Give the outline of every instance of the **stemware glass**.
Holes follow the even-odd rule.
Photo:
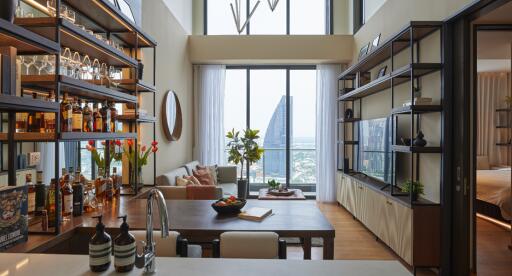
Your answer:
[[[72,69],[74,78],[79,79],[81,78],[80,70],[81,64],[81,57],[79,53],[80,52],[74,52],[72,59]]]
[[[91,63],[90,59],[88,55],[85,55],[82,62],[81,67],[81,72],[82,76],[81,79],[88,80],[92,79],[92,72]]]
[[[106,63],[102,63],[100,69],[100,85],[103,85],[103,80],[104,80],[108,81],[105,83],[108,84],[110,83],[109,76],[109,72],[108,65]]]
[[[73,77],[72,71],[70,69],[72,56],[70,48],[66,48],[68,47],[65,48],[60,60],[61,61],[60,68],[60,74]]]
[[[24,56],[23,60],[23,64],[25,67],[26,71],[26,75],[30,75],[30,68],[34,65],[35,61],[34,60],[34,56]]]
[[[34,56],[34,67],[35,67],[37,71],[37,75],[42,75],[42,73],[43,69],[47,66],[48,62],[48,57],[47,55],[43,55],[41,56]]]
[[[47,7],[48,11],[51,15],[52,17],[56,17],[56,0],[48,0],[47,3]]]
[[[55,64],[56,59],[54,55],[50,55],[48,56],[47,57],[47,65],[45,69],[48,75],[49,74],[54,74],[55,72]]]
[[[110,66],[109,69],[109,74],[110,78],[109,79],[112,85],[116,86],[116,87],[121,83],[114,81],[120,79],[119,76],[119,71],[114,66]]]
[[[76,20],[76,13],[75,11],[70,9],[71,8],[67,8],[66,14],[64,18],[68,20],[70,22],[74,24],[75,24]]]
[[[101,65],[98,59],[94,59],[92,64],[92,68],[93,80],[99,80],[101,79],[100,68],[101,70]]]

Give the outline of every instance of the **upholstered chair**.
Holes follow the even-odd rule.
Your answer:
[[[172,231],[169,232],[169,236],[166,238],[161,238],[161,231],[153,231],[153,238],[156,244],[155,248],[157,257],[182,257],[197,258],[201,258],[202,254],[201,246],[197,245],[189,245],[187,239],[182,238],[178,232]],[[135,238],[137,242],[137,248],[138,252],[142,252],[141,244],[140,241],[146,241],[146,231],[129,231]]]
[[[278,234],[271,232],[225,232],[220,235],[220,239],[213,240],[213,258],[234,258],[257,259],[286,259],[286,243],[284,240],[280,240]]]

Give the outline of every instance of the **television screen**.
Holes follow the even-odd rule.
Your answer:
[[[360,122],[359,129],[359,158],[358,171],[372,177],[380,180],[386,183],[391,183],[392,161],[391,142],[392,138],[391,123],[391,118],[378,118],[380,119],[365,120]]]

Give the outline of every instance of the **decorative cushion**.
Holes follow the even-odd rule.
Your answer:
[[[201,184],[202,185],[214,185],[214,182],[212,177],[208,168],[198,168],[197,170],[193,170],[193,176],[197,178]]]
[[[489,160],[488,156],[477,156],[477,170],[489,170],[490,168]]]
[[[176,177],[176,186],[182,186],[195,185],[193,181],[191,180],[189,180],[185,178],[187,176],[184,176],[180,177]]]
[[[201,185],[200,181],[195,177],[192,175],[188,176],[184,176],[184,180],[185,179],[192,182],[192,185]]]
[[[196,169],[197,166],[201,164],[197,161],[193,161],[191,162],[190,162],[184,165],[183,168],[185,168],[188,173],[186,174],[190,175],[193,175],[193,170]]]
[[[279,238],[278,234],[271,232],[225,232],[220,235],[220,258],[233,258],[256,259],[275,259],[279,257],[278,249],[279,247]]]
[[[161,185],[166,186],[176,186],[176,177],[186,175],[188,175],[187,170],[184,168],[178,168],[176,169],[171,171],[163,175]]]
[[[202,166],[198,165],[197,167],[196,165],[196,169],[207,169],[209,172],[213,180],[214,184],[214,185],[218,185],[218,167],[217,165],[209,166]]]

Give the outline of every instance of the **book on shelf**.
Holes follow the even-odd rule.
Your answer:
[[[266,208],[257,207],[253,207],[249,209],[245,211],[244,211],[237,216],[240,217],[238,218],[247,220],[260,222],[261,221],[267,217],[272,214],[272,209]]]
[[[414,99],[414,104],[417,105],[428,105],[432,104],[432,98],[417,97],[415,98]],[[411,106],[411,101],[409,101],[403,104],[404,107]]]

